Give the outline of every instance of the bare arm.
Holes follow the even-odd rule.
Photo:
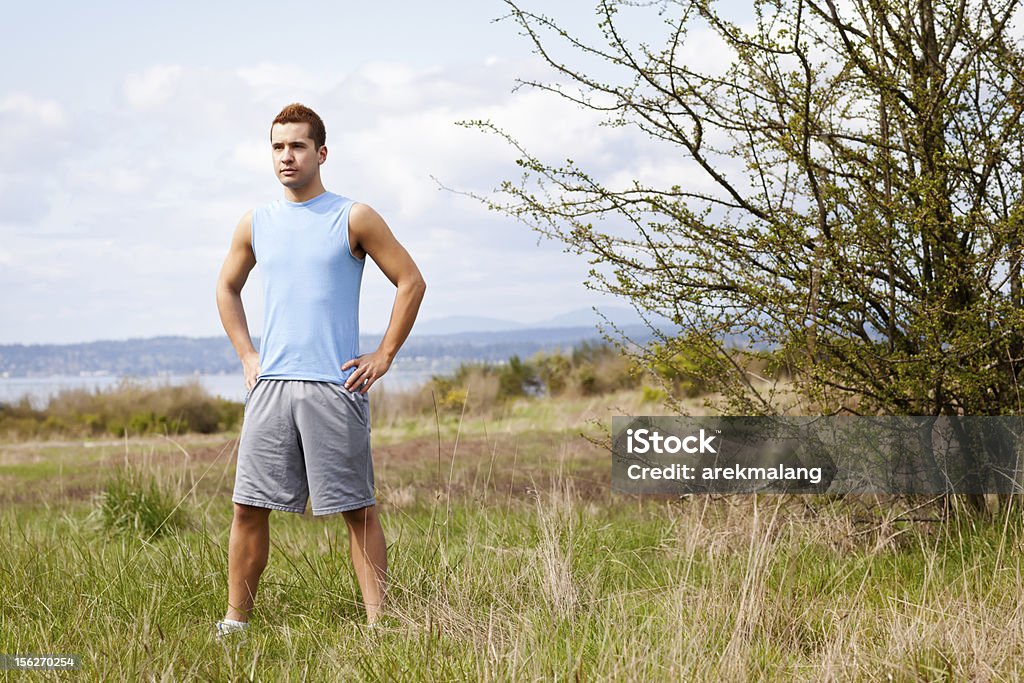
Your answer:
[[[251,242],[252,226],[252,211],[245,214],[239,222],[234,232],[231,244],[218,278],[216,292],[217,305],[223,326],[231,342],[243,365],[246,389],[251,390],[259,373],[259,355],[252,342],[241,298],[241,292],[246,282],[248,275],[256,264]]]
[[[426,288],[425,282],[413,259],[397,240],[383,219],[370,206],[356,203],[350,211],[349,226],[353,253],[363,252],[369,255],[397,289],[394,303],[387,329],[377,350],[348,361],[342,367],[343,371],[355,365],[356,369],[346,382],[346,387],[350,389],[357,388],[363,393],[388,370],[398,351],[410,333]]]

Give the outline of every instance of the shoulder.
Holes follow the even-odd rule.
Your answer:
[[[349,211],[349,225],[351,229],[357,233],[367,231],[371,231],[384,224],[382,217],[369,205],[357,202],[353,202]]]
[[[250,209],[241,216],[235,230],[242,230],[251,231],[255,209]]]
[[[356,202],[351,205],[349,212],[348,224],[353,254],[360,258],[362,252],[369,253],[377,259],[383,251],[389,248],[394,239],[388,226],[380,215],[369,205]]]
[[[234,237],[236,241],[242,241],[251,244],[252,240],[252,230],[254,209],[250,209],[240,218],[234,231]]]

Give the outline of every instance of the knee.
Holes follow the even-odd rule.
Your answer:
[[[235,522],[243,525],[258,525],[266,523],[269,517],[270,509],[256,507],[234,503],[234,518]]]
[[[351,527],[363,527],[363,526],[377,523],[377,514],[375,505],[369,507],[343,512],[343,516],[347,524]]]

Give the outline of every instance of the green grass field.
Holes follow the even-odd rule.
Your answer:
[[[553,680],[1014,680],[1024,677],[1024,586],[1021,557],[1024,526],[1017,517],[978,522],[937,522],[927,506],[908,513],[906,504],[781,496],[694,497],[681,500],[627,497],[610,492],[610,456],[580,434],[596,435],[612,414],[640,413],[639,398],[625,393],[603,398],[520,402],[496,417],[393,420],[374,428],[376,475],[391,564],[388,614],[380,627],[367,629],[349,562],[343,521],[277,513],[271,516],[273,544],[249,636],[224,644],[212,639],[212,625],[224,611],[227,536],[236,434],[126,439],[0,444],[0,653],[64,653],[82,656],[81,672],[9,673],[11,680]]]

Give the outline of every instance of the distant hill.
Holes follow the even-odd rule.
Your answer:
[[[634,327],[643,326],[643,320],[631,309],[620,307],[603,307],[598,310],[606,317],[602,317],[589,308],[576,310],[532,324],[531,327],[540,328],[558,328],[592,326],[606,323],[605,318],[621,327]]]
[[[202,338],[165,336],[155,338],[58,345],[0,345],[0,377],[44,377],[91,374],[147,377],[164,375],[203,374],[231,374],[239,372],[240,364],[226,336]],[[469,331],[446,334],[425,334],[417,327],[403,347],[395,363],[395,369],[445,372],[464,361],[502,362],[514,355],[528,357],[539,351],[570,350],[582,343],[603,341],[597,329],[592,325],[576,327],[523,328],[494,331]],[[383,335],[362,335],[360,340],[361,350],[375,349]],[[625,329],[639,343],[651,338],[647,328],[632,326]]]
[[[502,319],[476,316],[449,316],[416,322],[415,331],[416,335],[444,335],[470,331],[494,332],[515,329],[522,329],[526,327],[524,324]]]
[[[606,321],[591,308],[581,308],[550,318],[530,323],[525,323],[499,318],[476,316],[451,316],[417,321],[414,332],[418,335],[445,335],[466,332],[497,332],[501,331],[558,328],[592,328]],[[628,308],[610,306],[599,309],[604,316],[619,326],[640,326],[644,323],[633,310]]]

